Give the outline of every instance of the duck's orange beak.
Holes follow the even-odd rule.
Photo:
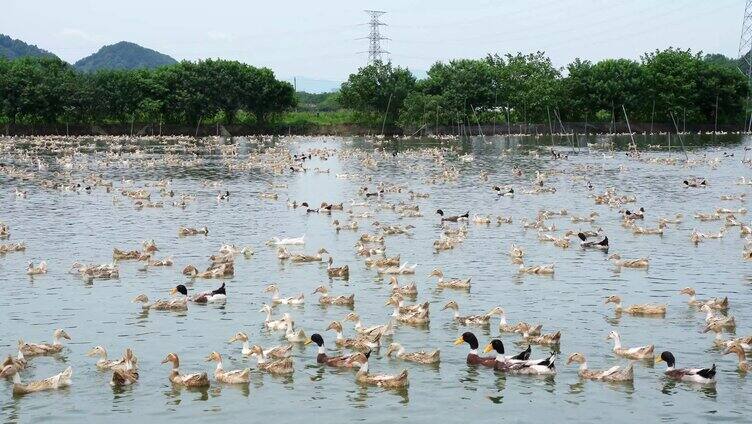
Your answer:
[[[453,343],[455,345],[460,345],[464,343],[464,341],[463,337],[460,336],[460,337],[456,339]]]
[[[484,353],[487,353],[492,351],[493,349],[492,345],[490,343],[486,345],[484,349]]]

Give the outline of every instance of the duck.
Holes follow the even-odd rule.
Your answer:
[[[406,361],[424,364],[437,364],[440,360],[440,350],[437,349],[429,352],[422,351],[412,352],[406,352],[405,348],[398,342],[391,342],[386,352],[386,356],[391,357],[393,353],[395,357]]]
[[[363,335],[355,339],[351,339],[343,337],[343,328],[340,322],[336,321],[332,321],[326,329],[327,331],[332,330],[336,332],[336,336],[335,343],[337,346],[344,347],[356,350],[363,350],[363,351],[380,347],[380,342],[381,334],[377,333],[371,336]]]
[[[540,333],[541,326],[532,327],[526,323],[521,322],[517,324],[518,327],[517,332],[521,332],[523,341],[517,342],[521,344],[533,344],[547,346],[559,346],[562,332],[558,331],[553,333],[545,334]]]
[[[366,360],[360,367],[356,375],[356,381],[361,384],[372,385],[385,388],[403,388],[409,385],[407,370],[402,370],[399,374],[393,375],[380,374],[374,375],[369,373],[369,364],[368,360],[372,351],[369,351],[364,354]]]
[[[281,346],[277,346],[264,350],[264,355],[267,357],[271,357],[281,359],[285,358],[289,356],[293,346],[292,344]],[[246,356],[250,356],[252,352],[247,334],[241,331],[236,333],[233,337],[228,340],[228,343],[232,343],[238,341],[242,341],[242,354]]]
[[[728,340],[724,339],[721,335],[724,329],[723,324],[712,322],[707,324],[703,331],[705,333],[712,331],[716,333],[713,343],[715,347],[722,348],[727,348],[734,344],[738,344],[744,350],[748,352],[752,352],[752,336],[739,337]]]
[[[664,362],[667,364],[667,368],[664,374],[668,379],[704,384],[715,384],[716,367],[714,363],[711,368],[675,368],[675,357],[670,351],[665,351],[655,358],[655,363]]]
[[[734,343],[726,349],[723,353],[728,354],[735,353],[738,358],[738,364],[737,368],[739,372],[746,373],[752,371],[752,365],[747,362],[745,350],[737,343]]]
[[[314,333],[305,343],[306,346],[312,343],[317,344],[318,350],[316,360],[318,364],[322,364],[338,368],[359,368],[365,361],[365,356],[361,353],[355,353],[351,355],[339,356],[335,356],[331,357],[326,354],[323,337],[319,333]]]
[[[627,220],[644,219],[644,214],[645,210],[642,206],[640,209],[634,212],[633,212],[629,210],[625,210],[623,214],[623,219]]]
[[[172,369],[169,378],[170,382],[175,385],[194,388],[210,387],[210,382],[207,373],[203,372],[188,374],[180,374],[179,367],[179,356],[175,353],[170,353],[160,362],[163,364],[170,362],[172,365]]]
[[[118,387],[128,386],[134,384],[139,378],[139,374],[135,367],[135,356],[130,348],[126,348],[122,358],[123,366],[118,368],[112,368],[113,374],[110,383],[111,386]]]
[[[149,303],[149,299],[145,294],[141,294],[135,297],[132,302],[135,303],[141,303],[142,310],[162,310],[183,311],[188,309],[188,299],[186,286],[179,285],[169,291],[171,295],[180,294],[181,296],[167,300],[158,299],[152,303]]]
[[[613,295],[606,298],[605,304],[612,303],[615,305],[615,312],[620,313],[625,312],[631,315],[641,315],[664,316],[666,313],[667,307],[665,304],[661,305],[651,304],[637,304],[626,307],[622,307],[622,302],[620,296]]]
[[[334,278],[338,278],[349,279],[349,266],[345,265],[340,267],[333,267],[333,258],[330,256],[328,260],[327,273],[329,277]]]
[[[9,355],[0,365],[0,378],[5,378],[12,377],[13,375],[26,368],[28,364],[26,359],[22,351],[23,342],[19,339],[18,346],[18,352],[15,358]]]
[[[13,382],[12,391],[14,395],[20,395],[49,390],[54,390],[70,386],[73,371],[70,366],[64,370],[64,371],[46,379],[38,381],[32,381],[26,384],[22,383],[19,374],[15,373],[13,376]]]
[[[511,187],[507,187],[493,186],[492,188],[497,194],[499,196],[513,197],[515,192],[513,188]]]
[[[355,295],[353,294],[348,295],[330,296],[327,286],[321,285],[314,290],[313,294],[320,293],[319,303],[323,305],[336,305],[353,306],[355,302]]]
[[[436,214],[440,215],[441,218],[441,222],[457,222],[461,220],[466,221],[469,219],[469,211],[462,215],[449,216],[445,216],[445,212],[441,209],[436,210]]]
[[[27,265],[26,274],[29,275],[37,275],[46,274],[48,269],[47,270],[47,265],[45,261],[41,261],[38,266],[34,266],[33,262],[29,261]]]
[[[499,307],[496,313],[500,317],[500,321],[498,327],[499,331],[509,333],[513,332],[517,332],[519,327],[517,323],[513,325],[507,322],[506,315],[504,309]]]
[[[622,347],[619,334],[615,331],[611,331],[605,340],[614,340],[613,352],[617,355],[628,359],[639,360],[653,357],[654,345],[648,345],[630,348]]]
[[[595,241],[587,241],[587,236],[581,232],[577,234],[581,241],[580,246],[584,249],[593,249],[597,250],[608,251],[609,247],[609,241],[606,235],[602,240],[597,242]]]
[[[525,266],[524,263],[520,263],[518,270],[519,275],[520,274],[548,275],[553,275],[555,271],[555,264],[551,264],[534,266]]]
[[[299,245],[305,245],[305,234],[300,237],[296,238],[284,238],[274,237],[266,243],[268,245],[282,246]]]
[[[186,227],[180,226],[178,230],[178,234],[180,237],[198,235],[208,235],[209,229],[205,226],[201,228],[196,228]]]
[[[489,325],[491,317],[500,313],[501,309],[497,307],[485,314],[479,315],[460,316],[459,311],[459,307],[456,301],[452,300],[445,304],[441,310],[452,309],[454,316],[454,321],[461,325],[466,325],[485,326]]]
[[[361,320],[358,314],[351,312],[343,319],[346,321],[350,321],[354,323],[354,328],[357,333],[362,334],[370,335],[381,334],[382,336],[389,335],[393,333],[393,321],[390,320],[388,324],[378,325],[368,327],[363,325]]]
[[[263,304],[262,308],[258,311],[266,313],[266,316],[264,322],[265,327],[271,330],[285,330],[287,326],[283,319],[273,320],[272,317],[272,307],[267,304]]]
[[[703,187],[703,188],[707,186],[707,181],[704,179],[700,180],[694,179],[690,180],[692,181],[686,180],[683,181],[684,187],[693,188],[699,188]]]
[[[230,192],[226,190],[223,194],[221,191],[217,194],[217,199],[218,201],[225,200],[229,200],[230,196]]]
[[[327,249],[321,248],[314,255],[300,254],[295,254],[290,257],[291,262],[297,263],[320,262],[323,260],[323,255],[328,253]]]
[[[393,293],[390,297],[385,306],[391,305],[395,307],[394,316],[401,314],[420,312],[427,312],[429,309],[429,302],[419,303],[420,304],[406,305],[404,303],[404,296],[398,293]]]
[[[308,339],[305,334],[304,330],[300,329],[294,331],[294,322],[289,314],[285,313],[282,318],[285,322],[286,326],[286,331],[285,336],[287,340],[293,343],[304,343]]]
[[[504,356],[505,348],[502,341],[498,339],[493,339],[484,349],[484,353],[488,353],[494,350],[497,356],[493,357],[494,362],[492,366],[495,370],[514,374],[533,375],[551,375],[556,374],[555,362],[556,356],[553,352],[547,359],[542,359],[530,360],[530,346],[524,351],[517,355],[510,357]]]
[[[649,258],[629,259],[622,259],[619,254],[613,254],[608,257],[608,260],[610,260],[619,268],[623,267],[628,268],[639,268],[643,269],[649,267]]]
[[[222,358],[220,353],[213,351],[205,358],[205,362],[211,362],[213,361],[217,363],[214,375],[217,382],[232,384],[248,384],[250,381],[250,368],[246,368],[241,370],[235,370],[225,371],[223,368]]]
[[[292,374],[294,371],[293,359],[289,356],[284,358],[267,361],[267,358],[262,347],[258,345],[251,346],[251,352],[250,356],[257,358],[257,366],[259,370],[272,374],[279,375],[283,375]]]
[[[439,288],[462,289],[469,289],[471,286],[471,278],[463,279],[456,278],[452,278],[445,280],[443,272],[440,268],[436,268],[429,273],[429,277],[438,277],[437,286]]]
[[[514,244],[513,243],[510,247],[509,251],[509,255],[512,259],[514,263],[522,263],[522,260],[524,256],[524,250],[520,247]],[[515,262],[515,260],[518,260],[518,262]]]
[[[633,364],[631,363],[625,367],[618,366],[614,366],[606,370],[590,370],[588,367],[585,356],[581,353],[577,352],[570,355],[567,360],[567,364],[575,363],[580,364],[578,374],[583,379],[603,381],[614,382],[634,381],[634,377]]]
[[[279,296],[279,287],[275,284],[269,284],[264,290],[264,292],[272,293],[272,304],[295,305],[299,305],[305,303],[304,295],[302,292],[296,296],[283,298]]]
[[[707,324],[714,324],[727,329],[732,330],[736,328],[735,318],[732,316],[723,316],[715,315],[713,309],[708,305],[704,305],[700,307],[700,311],[706,312],[705,320]]]
[[[277,251],[277,258],[282,261],[289,259],[292,255],[290,253],[287,249],[283,247],[279,247]]]
[[[53,334],[53,340],[52,344],[42,343],[24,343],[22,340],[18,342],[21,344],[21,351],[25,357],[29,357],[41,355],[49,355],[61,352],[63,348],[62,340],[71,340],[70,336],[62,329],[56,329]]]
[[[95,364],[98,369],[103,370],[124,369],[125,363],[124,359],[114,360],[108,360],[107,355],[108,357],[107,351],[104,347],[100,346],[96,346],[88,351],[85,355],[91,357],[98,356],[99,358]]]
[[[398,293],[404,296],[416,296],[418,292],[417,285],[413,282],[403,285],[405,286],[400,286],[398,280],[396,276],[391,276],[389,282],[392,289],[392,293]]]
[[[225,302],[227,298],[226,293],[225,286],[224,282],[220,287],[214,290],[210,291],[203,292],[199,294],[194,296],[191,300],[195,303],[203,304],[208,303],[218,303]]]
[[[377,268],[377,274],[382,275],[401,275],[414,274],[418,264],[414,264],[411,266],[407,264],[409,263],[405,263],[398,267],[396,266]]]
[[[429,323],[430,319],[430,313],[428,307],[428,302],[421,305],[413,305],[409,308],[415,307],[416,309],[405,310],[405,312],[400,312],[400,301],[397,296],[391,296],[384,306],[393,306],[394,310],[392,317],[399,322],[416,325],[421,325]]]
[[[700,300],[696,299],[696,290],[690,287],[684,287],[680,292],[680,294],[689,295],[688,305],[699,308],[706,305],[712,309],[719,310],[723,311],[729,309],[729,301],[727,296],[722,299],[718,298],[713,298],[706,300]]]
[[[481,365],[487,367],[494,367],[496,358],[494,357],[482,357],[478,355],[479,344],[476,336],[471,332],[465,332],[452,343],[456,346],[467,342],[471,349],[466,358],[467,365]]]

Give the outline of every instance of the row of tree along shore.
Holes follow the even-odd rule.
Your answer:
[[[0,126],[6,134],[125,134],[242,135],[263,133],[328,134],[456,134],[463,135],[627,132],[629,128],[638,132],[712,131],[741,131],[748,128],[750,86],[734,61],[718,55],[706,56],[686,50],[670,49],[644,54],[640,61],[621,59],[593,62],[577,60],[558,70],[543,53],[489,56],[481,59],[464,59],[434,63],[424,79],[418,79],[407,69],[377,62],[353,72],[338,92],[319,95],[296,93],[291,84],[278,80],[270,69],[253,67],[236,61],[212,60],[180,63],[151,70],[80,72],[56,58],[25,58],[0,61]]]

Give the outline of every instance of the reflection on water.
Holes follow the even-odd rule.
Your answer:
[[[0,220],[12,227],[9,242],[25,241],[28,250],[0,256],[0,286],[11,295],[0,298],[1,354],[12,353],[18,339],[49,342],[53,328],[64,327],[72,337],[61,355],[33,359],[22,375],[25,381],[47,377],[70,365],[75,369],[72,388],[20,397],[10,396],[10,383],[0,385],[8,396],[0,405],[3,422],[80,421],[80,415],[115,422],[130,422],[134,413],[161,422],[195,419],[219,423],[248,413],[282,422],[315,419],[336,422],[409,418],[412,423],[446,421],[448,411],[473,410],[473,418],[483,421],[497,419],[502,402],[505,416],[521,421],[558,421],[600,422],[614,410],[633,421],[664,421],[701,422],[711,418],[744,423],[752,410],[745,398],[747,378],[737,373],[735,359],[712,347],[713,334],[700,334],[704,314],[688,307],[679,289],[693,285],[700,298],[729,296],[740,336],[749,335],[752,269],[740,256],[744,241],[733,227],[723,239],[690,244],[690,231],[717,232],[722,221],[696,222],[693,213],[747,207],[746,202],[720,200],[721,195],[751,194],[750,186],[733,184],[752,173],[741,161],[747,141],[736,135],[714,138],[710,136],[685,136],[692,165],[667,165],[627,159],[621,152],[629,137],[579,137],[580,147],[560,147],[570,158],[556,161],[532,148],[551,144],[549,137],[477,137],[454,144],[387,142],[400,155],[377,155],[375,168],[363,165],[374,144],[364,139],[238,139],[238,156],[219,157],[220,146],[196,150],[188,144],[144,144],[121,151],[109,166],[101,166],[107,145],[99,140],[68,169],[54,155],[45,156],[50,169],[41,172],[25,154],[28,144],[3,151],[2,161],[49,176],[61,171],[79,179],[93,173],[115,182],[115,189],[76,194],[42,189],[31,182],[0,177]],[[384,225],[412,225],[411,235],[387,236],[387,254],[418,265],[416,274],[398,279],[401,286],[415,280],[420,294],[405,299],[406,303],[430,302],[431,322],[424,326],[398,325],[393,338],[409,351],[441,349],[441,365],[427,366],[386,358],[374,349],[370,372],[390,374],[409,369],[410,387],[401,391],[357,385],[354,370],[331,369],[315,363],[316,349],[294,346],[295,374],[283,378],[256,371],[256,359],[242,356],[239,345],[226,342],[237,331],[247,332],[251,343],[267,347],[287,343],[281,333],[264,329],[261,305],[271,300],[262,288],[276,282],[285,296],[305,292],[305,305],[276,307],[274,318],[287,311],[307,334],[322,333],[331,320],[343,321],[345,338],[356,334],[344,315],[355,310],[366,326],[386,323],[393,309],[383,306],[390,292],[389,279],[364,266],[352,248],[362,233],[376,231],[374,220]],[[626,364],[603,339],[617,328],[625,346],[656,345],[656,351],[672,350],[680,367],[719,365],[718,389],[665,381],[662,368],[649,361],[635,361],[635,384],[612,384],[580,380],[576,369],[559,363],[556,377],[509,376],[466,364],[467,347],[450,344],[463,330],[441,306],[457,300],[464,315],[502,306],[510,322],[542,323],[544,332],[562,331],[559,359],[574,351],[584,352],[595,370]],[[179,273],[188,263],[202,267],[224,242],[253,248],[255,255],[237,258],[235,276],[226,280],[229,301],[224,305],[190,306],[188,312],[146,311],[130,301],[139,293],[165,298],[169,289],[181,282],[193,293],[217,288],[218,280],[188,279]],[[560,248],[539,241],[537,231],[522,229],[522,219],[532,221],[541,209],[570,211],[568,216],[551,218],[559,236],[567,230],[602,228],[611,241],[611,251],[628,258],[650,257],[649,270],[615,269],[602,253]],[[389,207],[372,207],[373,218],[356,218],[359,230],[334,232],[332,220],[348,221],[346,211],[324,215],[288,208],[287,201],[345,203],[365,201],[357,192],[362,185],[373,187],[380,182],[404,185],[403,193],[386,193],[383,202],[417,204],[423,218],[400,217]],[[183,372],[214,371],[202,359],[211,351],[222,352],[226,369],[253,368],[250,386],[218,385],[202,390],[173,387],[168,380],[169,368],[158,363],[170,351],[179,353]],[[66,273],[73,262],[110,263],[112,248],[135,249],[146,239],[154,239],[159,247],[158,258],[173,257],[175,266],[142,268],[144,264],[123,260],[117,280],[90,280]],[[635,205],[646,209],[645,227],[655,227],[659,216],[685,215],[682,223],[670,224],[663,235],[635,236],[620,225],[618,209],[594,204],[592,196],[609,188],[638,197]],[[441,229],[433,212],[437,209],[512,217],[513,224],[468,225],[468,239],[452,250],[436,252],[432,247]],[[307,246],[289,251],[307,254],[325,246],[338,264],[350,266],[350,280],[329,279],[324,265],[282,263],[264,242],[273,236],[297,237],[306,234]],[[314,148],[336,149],[339,154],[307,163],[310,172],[279,175],[264,169],[244,170],[238,167],[268,148],[301,152]],[[130,346],[139,358],[140,381],[132,387],[109,388],[110,373],[99,372],[84,353],[97,344],[106,347],[113,358]],[[148,187],[160,201],[154,181],[168,179],[175,196],[164,198],[165,207],[137,209],[118,192],[124,180],[134,187]],[[659,303],[669,305],[665,319],[616,314],[603,298],[618,293],[626,304]],[[525,265],[556,264],[554,276],[520,275],[506,254],[512,242],[525,248]],[[334,294],[356,294],[355,307],[321,306],[312,290],[327,283]],[[472,290],[439,289],[428,273],[439,266],[449,277],[472,278]],[[651,158],[683,158],[674,146],[669,154],[666,136],[638,138],[639,146],[655,145]],[[496,317],[488,327],[471,329],[483,345],[496,336],[512,347],[520,336],[498,332]],[[556,194],[522,195],[532,185],[536,171],[546,172]],[[48,275],[25,276],[26,262],[47,260]],[[210,228],[208,236],[177,237],[179,225]],[[445,166],[457,170],[458,180],[442,184],[431,181]],[[705,189],[683,189],[681,180],[693,176],[709,179]],[[202,160],[188,167],[164,163],[164,151],[184,160]],[[519,194],[500,198],[489,187],[511,184]],[[595,210],[599,215],[595,223],[572,223],[570,215],[584,216]],[[197,198],[184,209],[170,206],[184,193]],[[233,194],[229,201],[217,202],[216,192],[227,189]],[[259,199],[259,192],[276,191],[279,201]],[[551,348],[533,346],[533,357],[545,357]],[[14,195],[15,186],[30,191],[25,200]],[[428,194],[428,198],[409,198],[409,189]],[[328,345],[334,345],[332,332],[324,335]],[[749,215],[737,214],[737,220],[748,223]]]

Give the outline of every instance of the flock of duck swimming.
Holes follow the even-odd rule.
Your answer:
[[[147,155],[129,139],[108,138],[108,152],[103,156],[89,156],[96,148],[97,139],[47,137],[4,140],[0,145],[7,161],[0,169],[0,176],[6,183],[26,181],[26,190],[15,189],[19,199],[34,195],[33,189],[83,193],[100,190],[113,194],[113,203],[131,202],[137,211],[143,208],[186,207],[195,202],[207,201],[189,193],[176,194],[167,180],[140,187],[125,179],[118,182],[107,180],[94,171],[113,168],[169,166],[190,167],[204,163],[200,154],[218,151],[227,170],[264,170],[276,173],[329,173],[327,168],[307,168],[312,158],[325,161],[333,155],[358,160],[362,167],[375,169],[378,162],[393,160],[393,156],[419,154],[432,158],[437,170],[422,183],[439,184],[457,180],[459,172],[452,163],[452,149],[425,149],[417,153],[366,152],[353,149],[311,149],[293,155],[283,141],[267,147],[261,138],[262,147],[241,158],[237,144],[225,144],[220,139],[154,138],[149,140],[162,146],[161,155]],[[411,233],[413,226],[372,223],[376,231],[360,234],[354,252],[378,275],[390,279],[388,304],[394,311],[382,324],[365,326],[357,312],[349,312],[343,320],[351,325],[354,336],[346,337],[343,322],[333,321],[321,332],[308,335],[296,322],[288,306],[307,302],[303,294],[281,296],[284,288],[272,283],[263,290],[271,296],[260,311],[266,315],[262,325],[286,340],[285,344],[265,348],[251,342],[246,332],[229,335],[228,343],[241,343],[242,355],[255,358],[258,371],[273,374],[293,374],[295,366],[290,354],[293,344],[316,344],[315,362],[324,366],[354,369],[357,383],[390,388],[406,387],[410,383],[407,370],[391,375],[370,372],[371,351],[387,345],[386,356],[420,364],[434,364],[442,360],[439,347],[409,352],[397,341],[400,326],[425,326],[431,319],[429,302],[408,304],[404,300],[415,299],[419,291],[416,283],[400,284],[399,278],[415,274],[417,266],[385,252],[389,236]],[[441,231],[433,245],[436,252],[456,249],[468,236],[467,225],[513,225],[513,217],[464,213],[452,215],[440,209],[425,218],[417,202],[429,195],[400,185],[361,179],[359,175],[337,174],[337,178],[362,182],[363,186],[348,203],[322,203],[314,208],[306,202],[288,200],[288,207],[309,214],[331,215],[332,231],[359,231],[362,220],[372,220],[377,211],[390,211],[400,218],[434,219],[441,224]],[[466,330],[453,343],[469,345],[466,363],[509,374],[530,375],[554,375],[562,331],[543,332],[540,324],[524,322],[509,323],[501,306],[478,315],[461,315],[458,302],[447,298],[442,310],[448,310],[459,327],[498,328],[498,334],[518,338],[519,352],[509,355],[500,336],[492,339],[483,347],[474,333]],[[18,341],[17,351],[7,357],[0,369],[0,376],[13,380],[12,393],[21,394],[61,388],[72,384],[72,368],[40,381],[22,377],[34,356],[59,354],[70,337],[64,329],[56,329],[51,343]],[[522,219],[522,227],[539,232],[539,240],[566,250],[572,246],[571,237],[577,237],[580,249],[609,253],[612,247],[602,230],[571,230],[558,235],[554,219],[595,225],[601,214],[574,215],[565,210],[540,210],[534,219]],[[736,328],[729,298],[697,299],[694,288],[677,288],[677,293],[689,296],[689,306],[705,313],[705,332],[716,332],[715,346],[738,356],[740,372],[750,371],[745,355],[752,350],[752,336],[725,339],[722,332]],[[625,230],[637,235],[658,235],[684,220],[684,216],[656,217],[656,227],[643,226],[650,213],[646,209],[627,206],[638,202],[637,196],[618,193],[614,187],[595,194],[593,184],[583,180],[594,204],[607,206],[611,216],[620,220]],[[653,344],[625,348],[616,330],[606,336],[613,341],[613,354],[631,361],[666,362],[666,379],[714,385],[717,366],[678,367],[676,357],[667,350],[657,355]],[[86,280],[119,278],[119,261],[138,261],[145,268],[174,266],[172,257],[158,258],[158,243],[147,239],[139,248],[131,250],[113,247],[113,263],[100,264],[73,263],[69,272]],[[306,237],[271,237],[266,244],[276,250],[278,260],[299,263],[327,263],[326,274],[330,279],[349,279],[349,266],[337,266],[325,247],[311,253],[299,252],[306,247]],[[171,298],[152,300],[144,293],[132,300],[145,310],[184,311],[192,304],[229,302],[225,282],[215,290],[191,294],[183,283],[171,289]],[[226,244],[210,257],[206,270],[186,264],[181,273],[188,279],[221,279],[233,276],[236,256],[253,257],[252,247]],[[105,346],[94,346],[86,355],[99,358],[91,365],[112,373],[112,386],[137,385],[141,362],[130,348],[118,359],[110,359]],[[716,235],[693,231],[688,239],[694,244],[721,237],[736,226],[742,235],[752,235],[752,229],[738,219],[747,209],[719,208],[693,217],[700,221],[719,221],[724,225]],[[567,356],[566,364],[577,364],[582,379],[615,382],[634,380],[634,362],[601,370],[591,370],[583,353],[573,352]],[[162,364],[172,364],[167,379],[176,386],[208,387],[212,380],[207,372],[183,373],[178,353],[166,351]],[[553,193],[556,189],[547,182],[554,174],[538,172],[528,187],[488,186],[489,194],[508,197]],[[224,370],[221,352],[207,352],[206,361],[216,363],[212,378],[219,384],[249,384],[252,369]],[[616,313],[636,316],[666,316],[667,305],[639,304],[625,305],[617,294],[606,297],[605,303],[614,305]],[[555,264],[525,264],[525,248],[515,244],[508,247],[509,260],[520,274],[554,275]],[[472,285],[471,276],[447,279],[439,267],[430,271],[438,289],[468,291]],[[325,284],[314,288],[321,304],[356,307],[354,294],[332,294]],[[649,268],[649,258],[624,258],[616,252],[607,257],[618,268]],[[323,333],[334,332],[333,344],[352,353],[329,357]],[[216,202],[232,202],[232,194],[216,182],[203,182],[204,187],[217,188]],[[211,229],[178,226],[177,231],[180,237],[207,235]],[[688,190],[702,190],[711,182],[697,178],[677,182]],[[26,274],[42,276],[49,271],[46,262],[28,264]],[[285,185],[273,184],[259,197],[276,201]],[[0,244],[0,255],[27,249],[23,242]],[[674,158],[635,155],[632,160],[669,164]],[[13,223],[0,223],[0,237],[7,239],[12,233]],[[532,345],[552,352],[533,359]],[[752,244],[747,244],[741,257],[752,260]],[[743,195],[727,195],[721,201],[744,201]],[[691,159],[713,166],[715,159]],[[27,145],[24,151],[14,150],[15,143]],[[482,172],[479,179],[485,184],[489,178]],[[752,181],[741,179],[737,184],[752,185]],[[532,155],[547,155],[545,151],[535,150]],[[523,171],[515,168],[514,175],[523,176]],[[75,174],[89,172],[84,178]]]

